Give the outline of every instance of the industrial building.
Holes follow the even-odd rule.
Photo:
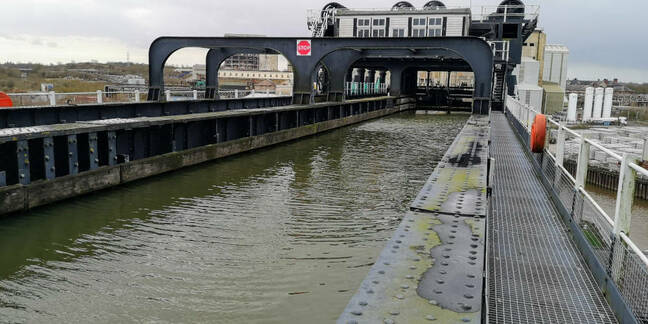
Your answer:
[[[315,38],[323,37],[366,38],[412,38],[479,37],[487,41],[493,51],[494,61],[494,83],[492,87],[492,104],[494,109],[501,109],[506,93],[513,94],[515,81],[512,77],[513,68],[520,63],[522,44],[527,42],[537,26],[538,6],[525,6],[520,0],[503,0],[493,13],[490,9],[472,10],[469,6],[449,7],[440,1],[430,1],[418,8],[406,1],[397,2],[390,8],[356,9],[348,8],[339,3],[329,3],[321,10],[311,10],[308,20],[308,26]],[[451,56],[445,57],[439,56],[424,63],[415,71],[408,71],[417,79],[409,87],[408,92],[416,95],[420,107],[428,106],[441,109],[460,106],[471,106],[476,83],[470,67],[462,59]],[[362,83],[384,82],[393,79],[390,71],[376,67],[366,67],[358,62],[347,75],[346,81],[354,87]],[[318,80],[317,89],[325,87],[327,80]]]

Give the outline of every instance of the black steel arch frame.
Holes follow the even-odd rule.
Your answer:
[[[311,103],[313,89],[311,81],[317,65],[332,53],[340,52],[345,54],[336,54],[324,62],[332,74],[345,74],[350,61],[338,59],[347,55],[348,60],[352,59],[354,51],[362,53],[371,50],[405,50],[413,54],[401,56],[406,60],[418,51],[429,50],[445,50],[457,54],[471,66],[475,75],[475,88],[473,111],[480,113],[489,113],[492,93],[493,67],[493,54],[489,45],[483,39],[472,37],[417,38],[317,38],[311,40],[311,56],[299,56],[297,52],[297,41],[301,38],[242,37],[238,38],[220,37],[160,37],[151,44],[149,51],[149,73],[150,81],[149,100],[158,100],[164,90],[163,71],[166,60],[179,49],[190,47],[199,47],[213,49],[226,49],[225,53],[230,56],[244,49],[281,54],[292,64],[294,76],[294,93],[293,102],[299,104]],[[337,80],[331,77],[332,83]]]

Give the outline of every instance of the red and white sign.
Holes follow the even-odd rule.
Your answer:
[[[297,40],[297,56],[311,56],[311,40]]]

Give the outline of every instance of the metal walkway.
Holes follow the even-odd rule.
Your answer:
[[[539,175],[503,113],[492,113],[491,153],[495,160],[491,213],[488,219],[488,304],[489,323],[617,323],[616,319],[600,290],[582,256],[579,252],[548,193],[542,184]]]

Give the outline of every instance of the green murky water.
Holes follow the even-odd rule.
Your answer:
[[[47,207],[16,217],[0,219],[0,322],[90,322],[101,323],[112,322],[325,323],[334,321],[344,308],[412,200],[466,121],[467,116],[422,116],[406,113],[349,127],[306,139],[185,170]]]

